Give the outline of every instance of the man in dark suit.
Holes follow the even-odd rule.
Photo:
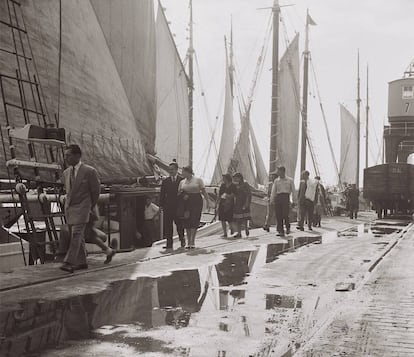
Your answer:
[[[169,174],[170,176],[163,181],[161,187],[160,202],[160,206],[163,210],[164,236],[167,242],[164,248],[169,249],[173,249],[173,224],[175,223],[181,244],[181,248],[185,246],[184,234],[184,230],[180,221],[177,216],[177,196],[179,184],[182,179],[178,174],[178,166],[176,162],[172,162],[169,166]]]
[[[65,151],[65,157],[68,167],[63,173],[63,178],[66,191],[65,210],[65,214],[70,233],[70,246],[64,259],[64,263],[59,269],[72,273],[75,269],[87,269],[85,242],[85,231],[88,224],[94,216],[94,212],[100,193],[100,183],[97,172],[93,167],[84,164],[80,161],[81,157],[81,148],[77,145],[69,145]]]

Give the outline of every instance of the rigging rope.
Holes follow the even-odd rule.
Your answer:
[[[316,71],[313,63],[313,59],[310,54],[309,59],[310,65],[313,76],[314,82],[319,103],[321,111],[324,124],[325,130],[327,136],[331,157],[334,164],[336,174],[339,180],[339,184],[341,184],[340,172],[339,171],[337,162],[335,156],[327,122],[325,111],[322,102],[322,100],[317,79]]]

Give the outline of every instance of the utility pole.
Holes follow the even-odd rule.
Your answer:
[[[188,93],[189,103],[189,165],[193,167],[193,98],[194,86],[193,59],[194,55],[193,36],[193,11],[192,0],[189,0],[190,15],[189,30],[189,44],[188,55],[189,71],[188,75],[189,81],[188,85],[189,89]]]
[[[309,14],[309,9],[307,12],[306,28],[305,35],[304,66],[303,81],[302,115],[302,126],[301,149],[301,164],[300,168],[302,173],[306,168],[306,156],[307,134],[307,114],[308,92],[308,81],[309,59],[309,24],[310,26],[309,19],[310,19]]]
[[[359,51],[358,49],[357,78],[357,164],[356,181],[356,185],[358,189],[359,187],[360,165],[360,108],[361,104],[360,91],[360,64]]]
[[[365,166],[367,169],[369,165],[368,161],[369,141],[369,94],[369,68],[367,64],[367,75],[366,80],[367,78],[366,97],[366,142],[365,155],[366,153],[365,162]]]
[[[274,0],[274,4],[272,9],[273,13],[273,45],[272,68],[272,84],[271,119],[270,148],[270,152],[269,175],[276,170],[277,159],[278,155],[277,150],[277,141],[279,114],[279,31],[280,11],[279,0]]]

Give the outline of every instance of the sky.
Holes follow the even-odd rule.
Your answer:
[[[357,54],[359,48],[362,105],[361,110],[361,181],[362,170],[365,165],[365,139],[366,69],[369,64],[370,110],[369,167],[381,162],[382,126],[387,123],[387,100],[388,82],[402,77],[404,71],[414,58],[414,0],[280,0],[280,5],[294,5],[281,8],[280,56],[296,32],[300,32],[300,51],[303,52],[305,22],[307,9],[317,25],[310,28],[310,50],[323,105],[325,111],[337,161],[339,161],[340,139],[339,103],[343,104],[356,115],[357,77]],[[211,176],[215,161],[216,149],[219,145],[223,105],[225,69],[224,35],[229,36],[231,21],[233,25],[235,61],[241,87],[246,96],[249,92],[259,53],[264,40],[271,10],[267,8],[272,6],[274,0],[193,0],[194,44],[197,59],[195,83],[194,134],[194,167],[197,174],[208,180]],[[326,184],[336,184],[337,178],[329,150],[316,89],[316,82],[310,73],[308,120],[311,139],[315,150],[322,179]],[[271,93],[271,44],[263,71],[256,90],[251,114],[251,118],[264,160],[267,165],[269,160]],[[188,46],[188,23],[189,19],[188,0],[161,0],[180,54],[184,59]],[[311,162],[308,155],[307,166],[313,172]],[[215,141],[210,145],[212,136]]]

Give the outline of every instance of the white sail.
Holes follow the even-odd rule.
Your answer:
[[[356,183],[357,169],[356,160],[357,162],[357,122],[354,116],[341,104],[340,106],[341,126],[341,139],[340,162],[340,179],[342,183],[354,184]]]
[[[280,110],[277,135],[277,166],[285,166],[287,176],[294,178],[297,163],[299,136],[300,113],[299,80],[299,68],[300,64],[299,59],[299,33],[291,42],[285,52],[280,61],[279,77],[280,99]]]
[[[83,161],[96,167],[103,179],[117,177],[138,176],[149,172],[143,141],[146,135],[136,118],[144,118],[153,106],[152,99],[141,103],[139,114],[130,107],[137,105],[131,99],[130,93],[145,92],[144,85],[139,81],[135,81],[131,91],[120,72],[118,64],[114,60],[114,51],[108,47],[108,39],[102,31],[102,23],[97,20],[95,9],[89,1],[76,0],[62,1],[62,32],[60,89],[58,76],[59,50],[59,2],[51,0],[44,1],[26,1],[22,9],[32,49],[48,112],[52,122],[60,100],[60,126],[66,129],[68,143],[79,143],[83,151]],[[13,75],[17,67],[16,60],[12,56],[6,57],[3,52],[0,56],[0,64],[3,73]],[[134,68],[141,72],[148,70],[147,61],[143,56],[144,51],[139,48],[142,53],[139,58],[133,57]],[[2,30],[0,34],[0,40],[6,48],[12,48],[10,31]],[[148,34],[144,23],[137,22],[136,32],[138,37],[147,38]],[[117,13],[111,14],[113,20],[117,18],[119,27],[130,19],[123,11],[125,19]],[[18,91],[9,90],[8,97],[15,103],[19,102]],[[17,128],[22,127],[23,120],[14,115],[12,124]],[[135,2],[147,6],[147,13],[152,11],[152,0]],[[0,174],[3,175],[5,170],[4,157],[0,157]],[[19,155],[28,150],[21,144],[17,150]],[[0,112],[0,124],[4,127],[5,119]],[[123,1],[116,5],[123,9]],[[0,13],[7,10],[0,6]],[[126,72],[128,68],[124,68],[122,74]]]
[[[223,122],[220,145],[218,155],[217,162],[214,171],[211,184],[214,185],[218,185],[222,180],[222,175],[228,172],[233,153],[234,145],[234,135],[233,106],[232,70],[232,66],[228,64],[227,54],[226,57],[226,71],[225,94],[225,98]]]
[[[174,158],[182,166],[187,165],[189,160],[189,113],[188,80],[185,71],[178,53],[162,7],[159,5],[156,22],[156,53],[157,57],[156,61],[157,77],[157,112],[156,133],[155,148],[157,156],[165,162],[171,162]]]
[[[91,0],[97,19],[106,39],[107,44],[128,98],[130,107],[134,115],[136,124],[140,131],[145,148],[148,153],[154,153],[156,112],[156,86],[155,82],[156,72],[155,25],[154,4],[153,0],[120,0],[116,1],[110,0]],[[85,18],[85,22],[90,21]]]
[[[250,135],[252,143],[253,151],[254,158],[253,159],[255,163],[256,175],[256,184],[261,185],[265,185],[268,181],[268,174],[261,154],[256,138],[253,127],[252,128],[251,123],[249,120],[250,124]]]
[[[234,152],[232,156],[231,163],[229,171],[233,174],[237,171],[243,175],[245,181],[249,183],[252,187],[257,187],[257,177],[255,168],[256,164],[254,159],[252,143],[250,136],[250,130],[251,128],[248,113],[242,117],[241,130],[237,141],[235,147]]]

